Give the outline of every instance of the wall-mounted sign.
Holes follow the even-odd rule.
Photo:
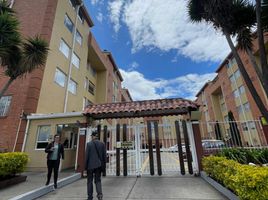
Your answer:
[[[268,125],[268,123],[266,119],[264,118],[266,117],[261,117],[261,121],[262,125]]]
[[[121,143],[121,148],[132,148],[133,146],[133,142],[131,141],[124,141],[122,142]]]

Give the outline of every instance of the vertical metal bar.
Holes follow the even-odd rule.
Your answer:
[[[152,138],[152,132],[151,125],[150,121],[147,121],[147,127],[148,135],[149,153],[150,169],[150,174],[153,175],[154,175],[154,166],[153,153]]]
[[[181,174],[184,175],[185,175],[185,169],[183,156],[183,152],[182,148],[180,131],[179,122],[177,121],[175,121],[175,126],[177,139],[178,151],[180,164]]]
[[[97,124],[97,129],[99,140],[101,140],[101,124],[99,124],[98,126]]]
[[[156,152],[157,166],[158,171],[158,175],[162,175],[161,159],[160,151],[159,136],[158,124],[156,120],[154,123],[155,137]]]
[[[120,176],[120,148],[117,147],[119,141],[120,143],[120,124],[117,124],[116,127],[116,176]]]
[[[127,150],[125,147],[123,150],[123,172],[124,176],[127,176],[128,172],[127,174]],[[127,125],[125,124],[123,124],[123,141],[126,141],[127,135]]]
[[[138,149],[138,128],[136,125],[134,130],[135,132],[134,131],[135,137],[135,139],[134,137],[135,141],[135,152],[136,156],[135,154],[136,160],[135,158],[136,164],[136,176],[139,176],[140,166],[139,167],[138,154],[139,154]]]
[[[192,161],[190,149],[188,135],[186,123],[185,119],[184,121],[183,119],[182,124],[183,129],[185,144],[187,158],[188,168],[190,174],[193,174]]]

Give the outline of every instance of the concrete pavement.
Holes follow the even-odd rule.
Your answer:
[[[102,179],[104,198],[104,200],[135,200],[140,199],[149,200],[170,200],[168,199],[177,200],[223,200],[227,199],[220,194],[203,180],[199,177],[185,176],[166,176],[158,177],[144,176],[140,178],[132,177],[105,177]],[[64,187],[54,191],[38,199],[48,200],[61,199],[79,200],[87,198],[86,189],[86,179],[81,179],[73,183]],[[93,195],[96,196],[96,193]]]

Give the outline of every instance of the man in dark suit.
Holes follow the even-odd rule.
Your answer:
[[[97,131],[93,131],[91,135],[92,136],[92,140],[91,141],[87,143],[86,151],[85,168],[87,171],[87,186],[88,200],[92,200],[93,198],[93,176],[95,177],[95,181],[94,181],[96,186],[97,196],[98,200],[102,200],[103,198],[101,182],[101,172],[105,172],[106,166],[106,148],[104,143],[98,140],[98,133]]]
[[[46,185],[49,185],[50,180],[53,168],[54,170],[54,188],[57,189],[58,169],[59,171],[60,158],[64,159],[64,148],[62,144],[60,142],[60,137],[59,135],[55,135],[54,137],[54,141],[48,144],[45,150],[45,151],[47,154],[47,166],[48,170],[47,179]]]

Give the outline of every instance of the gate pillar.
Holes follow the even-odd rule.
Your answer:
[[[198,166],[200,171],[202,170],[202,165],[201,161],[203,156],[203,150],[201,136],[200,130],[199,123],[198,121],[192,121],[192,126],[194,138],[196,150]]]
[[[82,173],[81,174],[82,178],[83,176],[83,172],[85,168],[85,149],[86,143],[87,129],[83,129],[79,131],[78,139],[77,154],[77,158],[76,156],[77,161],[76,172]]]

